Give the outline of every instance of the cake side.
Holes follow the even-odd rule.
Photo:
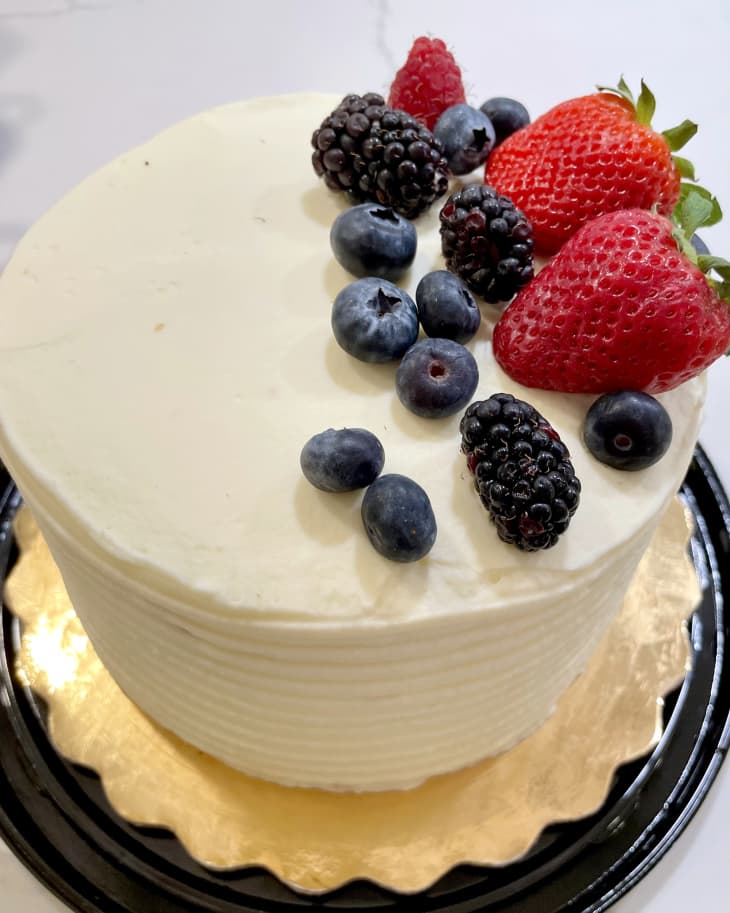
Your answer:
[[[145,598],[131,580],[94,569],[72,541],[30,501],[30,505],[63,575],[70,598],[102,662],[128,696],[150,716],[188,742],[247,774],[285,784],[334,790],[375,791],[413,787],[433,775],[459,769],[514,746],[547,719],[563,691],[583,669],[621,605],[623,595],[655,528],[649,525],[599,566],[580,575],[574,586],[547,591],[541,599],[515,600],[510,607],[422,620],[372,621],[368,625],[277,623],[244,620],[214,630],[191,624],[158,599]]]

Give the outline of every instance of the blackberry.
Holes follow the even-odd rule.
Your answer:
[[[475,292],[489,302],[507,301],[533,277],[533,229],[524,214],[514,206],[511,200],[487,185],[473,184],[451,195],[440,212],[442,250],[448,268],[459,276]]]
[[[545,418],[530,405],[506,393],[497,393],[482,401],[471,403],[461,420],[462,450],[467,456],[468,467],[475,476],[475,486],[482,502],[489,512],[501,539],[528,552],[553,547],[565,531],[579,504],[580,483],[576,476],[567,448]]]
[[[348,95],[312,135],[314,170],[332,190],[345,192],[357,201],[374,200],[409,218],[414,218],[445,193],[448,186],[449,169],[441,145],[424,125],[405,112],[390,108],[379,94],[370,93],[363,96]]]

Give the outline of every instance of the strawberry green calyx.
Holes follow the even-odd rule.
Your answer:
[[[685,119],[682,123],[675,127],[661,132],[673,152],[679,151],[697,132],[698,128],[697,124],[689,120]]]
[[[708,277],[708,281],[721,299],[730,305],[730,261],[723,258],[710,255],[700,255],[697,259],[697,265]],[[709,276],[711,270],[715,272],[720,278],[716,279]]]
[[[673,235],[682,253],[706,275],[708,282],[719,296],[730,305],[730,261],[714,255],[698,254],[691,242],[691,238],[698,229],[716,224],[722,217],[722,211],[716,198],[706,189],[697,185],[682,183],[680,199],[672,215],[674,227]]]
[[[674,223],[684,230],[686,235],[690,237],[700,228],[717,224],[722,218],[723,214],[719,202],[710,191],[700,185],[683,182],[680,189],[680,198],[672,216]]]
[[[599,91],[616,94],[620,96],[632,106],[635,112],[637,122],[648,128],[653,129],[651,122],[656,108],[656,98],[642,78],[640,96],[635,100],[634,95],[621,75],[617,87],[596,86]],[[661,132],[672,153],[672,158],[681,177],[688,180],[695,181],[694,165],[687,159],[674,154],[684,147],[691,138],[697,133],[698,124],[686,119],[680,124]]]
[[[621,75],[617,87],[599,86],[595,87],[601,92],[606,92],[616,94],[620,96],[630,104],[636,113],[637,122],[649,127],[651,126],[651,120],[654,114],[656,105],[655,97],[642,79],[641,84],[641,90],[638,101],[634,99],[634,95],[622,76]]]
[[[672,158],[678,170],[681,178],[691,181],[696,181],[694,166],[690,160],[676,155],[672,155]]]

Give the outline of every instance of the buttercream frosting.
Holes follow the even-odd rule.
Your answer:
[[[45,533],[82,621],[104,664],[132,698],[161,724],[240,770],[284,783],[362,790],[404,787],[506,748],[538,726],[585,663],[612,617],[664,508],[681,483],[696,442],[705,387],[701,377],[659,397],[671,415],[675,437],[665,458],[637,474],[609,469],[587,453],[579,437],[591,398],[524,389],[504,375],[491,354],[489,309],[470,347],[481,370],[476,399],[504,390],[529,401],[560,431],[583,485],[580,509],[556,548],[529,555],[500,542],[475,492],[459,448],[458,417],[431,421],[408,413],[394,393],[395,366],[358,363],[336,345],[330,327],[331,302],[352,278],[333,260],[328,239],[331,222],[348,203],[315,178],[309,159],[309,137],[340,98],[298,94],[219,107],[175,126],[97,172],[57,204],[26,234],[0,281],[0,451]],[[348,426],[369,428],[385,446],[385,471],[409,475],[428,492],[439,534],[429,557],[410,565],[390,562],[371,549],[359,517],[360,494],[331,495],[314,489],[301,475],[298,452],[317,431]],[[401,284],[412,292],[423,273],[441,267],[436,206],[416,222],[419,245],[415,262]]]

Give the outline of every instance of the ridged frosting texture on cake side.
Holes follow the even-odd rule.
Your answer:
[[[0,281],[0,451],[35,513],[65,577],[71,598],[101,658],[129,695],[163,725],[241,770],[283,782],[351,789],[402,787],[508,747],[543,721],[610,621],[664,507],[682,481],[697,438],[705,381],[698,378],[660,397],[674,422],[674,443],[660,463],[640,473],[621,473],[599,464],[582,447],[579,433],[591,398],[527,390],[511,382],[493,360],[486,320],[470,347],[480,367],[479,399],[503,389],[529,401],[553,424],[568,447],[583,487],[580,508],[558,546],[540,554],[525,554],[499,541],[475,492],[459,446],[458,417],[430,422],[408,413],[394,394],[395,367],[360,364],[337,347],[330,330],[330,302],[350,278],[332,259],[328,238],[331,223],[346,203],[315,180],[309,161],[309,135],[339,99],[315,95],[256,100],[213,110],[173,128],[89,178],[30,230]],[[438,522],[438,539],[428,558],[409,566],[387,561],[372,549],[360,525],[358,494],[332,495],[315,490],[300,476],[299,451],[309,436],[330,426],[373,430],[386,448],[385,471],[408,474],[428,492]],[[404,285],[412,291],[423,273],[442,266],[434,211],[418,221],[419,253]]]

